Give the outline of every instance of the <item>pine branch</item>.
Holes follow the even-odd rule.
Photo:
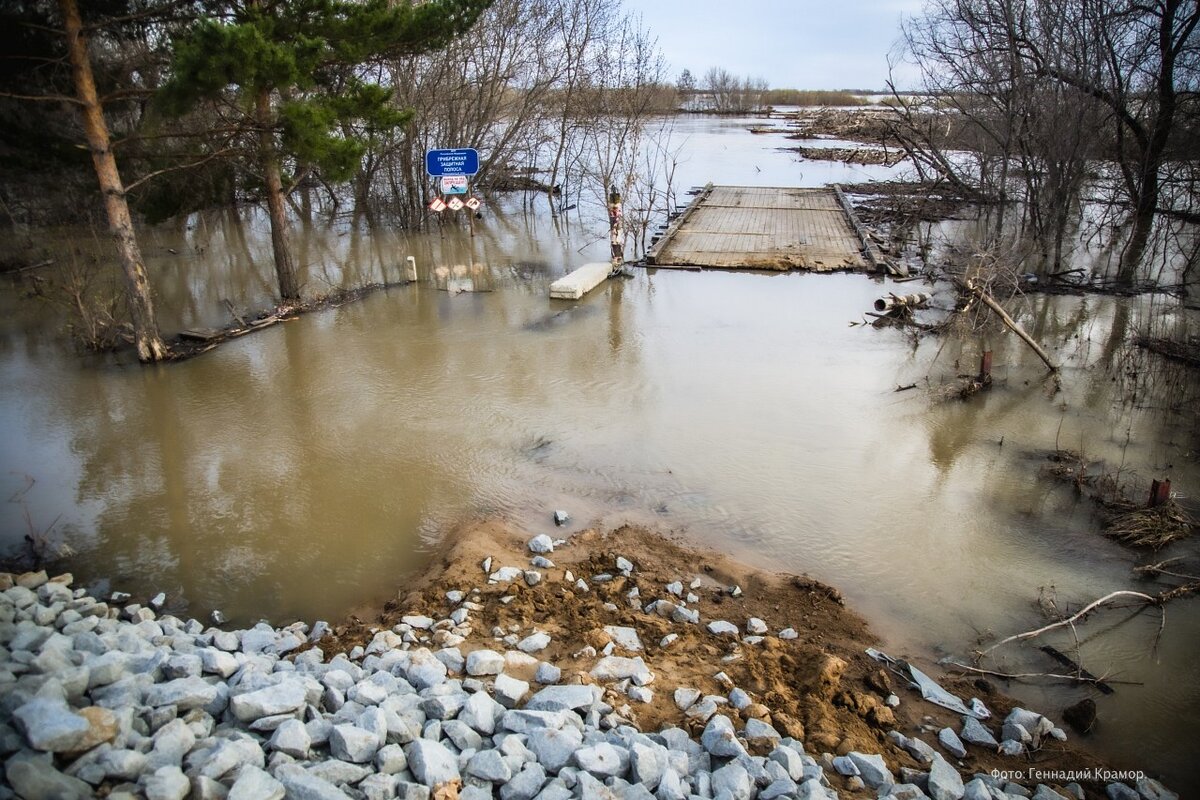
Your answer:
[[[181,170],[194,168],[202,165],[214,159],[233,151],[233,148],[227,148],[215,152],[199,160],[186,164],[169,167],[152,172],[125,186],[125,191],[128,192],[143,183],[153,178],[164,174]]]

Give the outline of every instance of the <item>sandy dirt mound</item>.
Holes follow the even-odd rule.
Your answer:
[[[429,570],[371,616],[364,612],[319,643],[327,655],[368,643],[376,631],[395,626],[404,614],[424,613],[438,620],[449,613],[446,591],[477,592],[472,634],[459,646],[463,653],[482,648],[509,650],[494,633],[523,637],[537,630],[550,634],[553,642],[536,656],[561,668],[563,683],[594,683],[589,673],[599,657],[583,648],[602,649],[610,640],[604,626],[628,626],[637,631],[643,650],[634,652],[615,647],[613,655],[641,656],[655,675],[653,701],[640,704],[610,688],[606,701],[646,732],[674,725],[698,735],[704,724],[688,719],[672,700],[675,688],[690,687],[711,695],[726,695],[733,685],[747,691],[754,702],[740,714],[742,719],[757,717],[803,742],[810,754],[844,754],[852,750],[882,753],[893,770],[923,767],[885,736],[892,729],[936,745],[936,731],[948,725],[958,732],[962,722],[955,714],[928,703],[863,652],[877,642],[862,618],[844,605],[839,591],[805,576],[764,573],[713,553],[698,552],[657,532],[626,526],[605,534],[587,529],[546,555],[556,566],[540,570],[544,580],[531,588],[523,579],[490,585],[480,564],[491,557],[493,570],[505,565],[530,569],[529,534],[492,519],[464,525],[448,537]],[[973,747],[958,764],[963,774],[1001,770],[1096,768],[1096,759],[1053,741],[1028,758],[1008,759]],[[681,623],[631,607],[628,595],[636,586],[642,602],[673,598],[664,586],[676,580],[699,598],[687,607],[700,611],[701,625]],[[943,685],[965,697],[979,696],[999,718],[1014,705],[986,682],[946,678]],[[728,620],[746,636],[746,623],[752,616],[767,622],[768,632],[760,643],[749,645],[732,636],[714,636],[704,626],[711,620]],[[616,558],[627,558],[636,567],[628,577],[618,573]],[[591,584],[586,593],[565,579],[567,571]],[[892,709],[884,701],[893,691],[903,702]],[[779,639],[780,630],[791,627],[798,637]],[[921,663],[921,668],[942,680],[937,668]],[[592,577],[612,574],[612,580],[597,584]],[[678,637],[664,647],[660,642],[672,632]],[[721,712],[738,716],[728,705]],[[733,683],[721,682],[722,671]]]

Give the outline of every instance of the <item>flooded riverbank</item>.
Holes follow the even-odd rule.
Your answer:
[[[216,607],[236,621],[338,618],[403,586],[442,531],[461,517],[498,513],[533,531],[546,529],[551,509],[567,508],[580,526],[639,522],[681,531],[692,541],[760,566],[810,574],[841,589],[894,649],[910,655],[966,654],[984,630],[1001,636],[1038,626],[1038,588],[1054,585],[1062,608],[1131,585],[1135,554],[1101,537],[1092,505],[1038,474],[1044,452],[1067,446],[1145,480],[1167,471],[1185,494],[1199,481],[1197,418],[1169,407],[1198,393],[1195,379],[1138,392],[1131,403],[1120,390],[1135,367],[1121,341],[1144,319],[1166,313],[1151,298],[1033,297],[1025,324],[1064,364],[1059,390],[1011,335],[958,342],[912,341],[903,332],[847,326],[885,292],[909,290],[859,275],[697,273],[643,270],[572,305],[547,300],[548,281],[604,252],[603,230],[489,212],[475,242],[342,227],[302,233],[309,288],[376,279],[414,254],[423,280],[245,337],[191,362],[151,369],[74,357],[15,290],[4,290],[0,380],[5,498],[37,482],[0,512],[6,547],[20,546],[26,509],[38,530],[50,525],[78,553],[69,566],[81,580],[167,595],[197,617]],[[1200,626],[1200,606],[1192,599],[1173,604],[1156,648],[1157,614],[1144,614],[1083,645],[1087,668],[1139,683],[1097,699],[1102,721],[1095,743],[1119,765],[1165,773],[1183,792],[1195,752],[1188,720],[1200,715],[1200,688],[1190,681]],[[264,305],[272,290],[264,219],[232,226],[216,215],[152,232],[148,248],[167,330],[228,320],[223,298],[244,306]],[[808,182],[802,166],[768,148],[760,161],[736,147],[764,147],[763,138],[729,126],[693,133],[714,181],[777,184]],[[967,403],[935,401],[936,387],[974,369],[984,343],[995,351],[997,386]],[[435,263],[486,263],[490,292],[449,294],[428,279]],[[1087,693],[1014,686],[1007,690],[1049,712]],[[1194,541],[1154,556],[1196,555]],[[735,155],[722,162],[722,141],[734,142]]]

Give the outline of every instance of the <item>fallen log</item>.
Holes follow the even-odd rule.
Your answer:
[[[1059,368],[1045,351],[1003,308],[999,303],[984,290],[974,285],[972,281],[966,281],[966,288],[971,292],[1000,317],[1004,324],[1016,333],[1041,359],[1052,373],[1057,373]]]
[[[1091,673],[1068,656],[1051,645],[1043,645],[1040,649],[1063,665],[1075,670],[1081,682],[1090,682],[1100,691],[1105,694],[1113,694],[1113,688],[1104,681]]]
[[[919,307],[924,305],[932,298],[929,293],[922,292],[905,295],[890,294],[886,297],[877,299],[874,303],[874,307],[877,312],[889,312],[894,309]]]

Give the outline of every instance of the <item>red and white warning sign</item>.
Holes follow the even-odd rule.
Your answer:
[[[440,178],[441,193],[444,195],[466,194],[468,189],[467,175],[445,175]]]
[[[481,205],[481,201],[477,198],[473,197],[469,197],[465,202],[466,206],[473,211],[478,209]]]
[[[451,210],[456,211],[460,210],[464,205],[463,201],[456,197],[452,197],[446,204]]]
[[[447,204],[439,197],[433,198],[428,207],[435,212],[441,212],[447,208]]]

